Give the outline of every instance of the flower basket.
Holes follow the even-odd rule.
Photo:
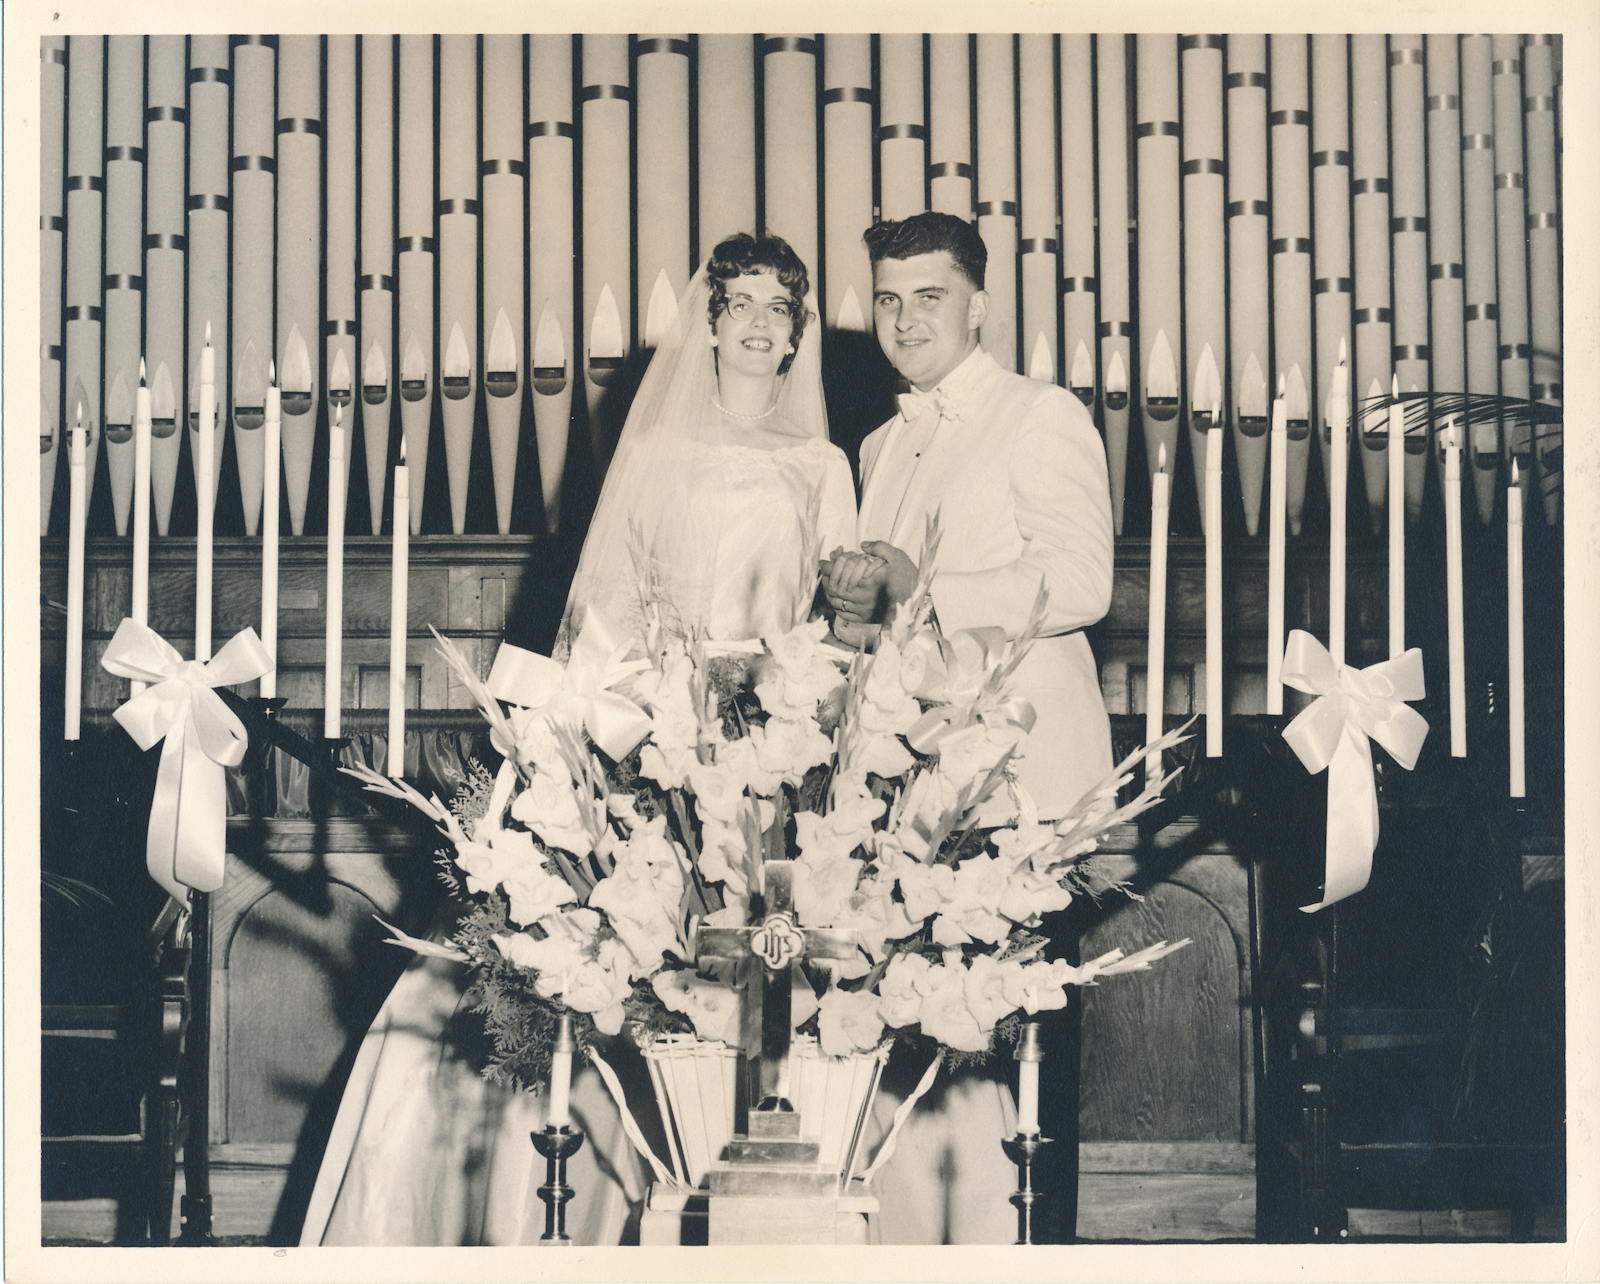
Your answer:
[[[724,1159],[737,1126],[740,1101],[748,1103],[755,1091],[753,1074],[741,1094],[738,1050],[728,1045],[691,1036],[668,1035],[646,1042],[642,1047],[666,1130],[674,1173],[691,1188],[702,1188],[714,1162]],[[876,1051],[835,1058],[822,1053],[814,1036],[797,1036],[790,1048],[790,1100],[802,1118],[802,1139],[819,1143],[821,1168],[838,1172],[842,1191],[858,1167],[867,1124],[890,1046],[886,1044]]]
[[[1065,1006],[1067,987],[1146,967],[1186,941],[1110,952],[1076,966],[1047,956],[1046,916],[1107,885],[1093,863],[1098,836],[1158,802],[1172,777],[1156,774],[1130,803],[1117,802],[1138,761],[1181,740],[1176,732],[1131,755],[1058,820],[1042,822],[1011,766],[1035,719],[1010,684],[1045,616],[1045,595],[1016,637],[992,627],[943,635],[930,618],[937,531],[929,529],[918,587],[869,651],[847,653],[827,643],[826,620],[799,621],[789,631],[722,653],[642,584],[643,635],[618,637],[591,615],[564,663],[503,645],[488,681],[443,637],[439,650],[481,708],[503,762],[449,805],[368,769],[348,769],[376,791],[407,800],[433,819],[451,846],[442,874],[469,909],[447,942],[395,941],[471,964],[495,1050],[488,1073],[517,1087],[564,1086],[570,1060],[554,1056],[553,1031],[570,1017],[577,1046],[608,1074],[595,1041],[638,1028],[672,1160],[646,1155],[659,1181],[697,1191],[725,1158],[744,1103],[786,1094],[820,1153],[818,1171],[849,1185],[890,1040],[918,1034],[942,1048],[896,1122],[932,1084],[944,1051],[979,1055],[1037,1013]],[[762,1046],[789,1047],[787,1083],[770,1051],[762,1088],[740,1087],[739,1048],[752,1046],[741,1016],[750,987],[775,985],[785,970],[794,978],[789,1002],[772,1007]],[[620,1082],[606,1080],[629,1123]],[[648,1147],[635,1125],[628,1135],[642,1154]],[[993,801],[1010,822],[985,819]]]
[[[643,1044],[641,1050],[649,1070],[668,1141],[674,1174],[689,1187],[701,1188],[713,1161],[723,1158],[734,1128],[738,1081],[738,1048],[690,1035],[667,1035]]]
[[[891,1045],[886,1043],[874,1051],[836,1058],[822,1053],[815,1037],[797,1036],[790,1048],[790,1099],[803,1119],[803,1138],[820,1142],[820,1165],[840,1173],[841,1191],[847,1188],[850,1176],[859,1169],[867,1122]]]

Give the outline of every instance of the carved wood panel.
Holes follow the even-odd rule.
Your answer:
[[[211,1142],[245,1145],[297,1142],[310,1115],[336,1105],[343,1078],[341,1064],[362,1036],[410,953],[383,943],[388,933],[372,918],[376,914],[412,933],[423,933],[438,891],[428,848],[401,826],[343,818],[323,821],[231,821],[225,885],[212,900]]]

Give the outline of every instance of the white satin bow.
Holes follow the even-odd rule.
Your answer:
[[[1292,629],[1287,640],[1282,676],[1285,684],[1320,697],[1285,727],[1283,737],[1312,775],[1329,768],[1325,889],[1320,903],[1300,908],[1311,913],[1363,889],[1367,884],[1379,831],[1379,817],[1369,738],[1377,740],[1405,770],[1413,769],[1428,730],[1427,721],[1404,701],[1423,699],[1425,692],[1422,652],[1414,647],[1398,657],[1362,669],[1336,664],[1327,649],[1307,632]]]
[[[164,740],[147,833],[147,865],[150,875],[178,901],[186,900],[188,888],[208,893],[222,886],[226,845],[225,768],[241,763],[249,741],[243,724],[212,688],[250,681],[272,671],[273,661],[253,629],[247,627],[232,639],[208,662],[185,661],[178,651],[148,627],[124,617],[102,658],[102,666],[112,674],[152,684],[114,711],[113,716],[144,751]]]
[[[545,715],[564,716],[584,726],[595,745],[614,761],[623,759],[650,733],[651,719],[635,702],[609,689],[625,678],[650,667],[648,660],[625,661],[630,642],[615,643],[593,612],[589,613],[573,644],[567,665],[509,643],[501,643],[486,683],[495,698]]]
[[[1026,734],[1032,731],[1037,715],[1031,703],[1018,697],[1002,698],[998,692],[986,693],[986,683],[1002,658],[1007,639],[1002,628],[987,625],[943,636],[927,631],[915,635],[907,647],[907,657],[924,665],[924,676],[914,693],[919,700],[934,702],[905,735],[910,746],[920,753],[932,753],[946,737],[979,720],[995,730],[1008,726]]]

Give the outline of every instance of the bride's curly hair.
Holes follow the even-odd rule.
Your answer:
[[[727,282],[742,275],[753,275],[770,272],[789,293],[793,307],[790,341],[796,352],[810,316],[804,302],[810,286],[806,265],[782,237],[771,235],[757,237],[741,232],[727,237],[712,251],[706,270],[710,292],[708,304],[709,319],[713,327],[727,305]],[[796,353],[789,352],[780,364],[778,374],[786,374]]]

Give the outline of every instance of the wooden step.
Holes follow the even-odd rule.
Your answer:
[[[821,1197],[838,1195],[839,1173],[812,1169],[757,1168],[738,1168],[722,1166],[713,1168],[709,1174],[709,1191],[712,1196],[756,1197]]]
[[[793,1111],[763,1111],[751,1110],[748,1115],[747,1132],[746,1136],[750,1138],[785,1138],[794,1139],[800,1136],[800,1115]]]
[[[735,1137],[729,1143],[728,1160],[735,1165],[763,1165],[779,1167],[814,1167],[820,1159],[820,1143],[783,1138]]]

